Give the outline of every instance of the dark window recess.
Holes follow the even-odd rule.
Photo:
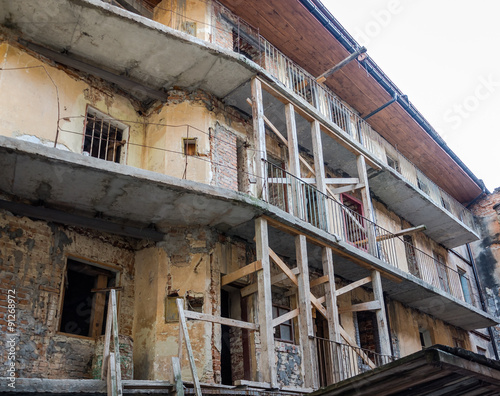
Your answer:
[[[449,293],[450,291],[448,275],[447,271],[447,267],[443,256],[437,253],[434,253],[436,268],[441,289]]]
[[[68,259],[63,296],[63,305],[60,326],[60,331],[65,333],[90,337],[95,338],[104,333],[107,307],[107,302],[106,293],[102,292],[96,292],[95,289],[103,289],[114,286],[115,282],[115,273],[70,259]]]
[[[417,176],[417,178],[418,188],[422,191],[428,195],[430,195],[430,191],[428,186],[421,178]]]
[[[96,115],[91,113],[87,113],[85,125],[85,134],[83,151],[84,155],[88,155],[97,158],[119,163],[122,147],[126,143],[123,139],[123,129],[111,122]]]
[[[184,154],[189,156],[193,156],[197,155],[197,139],[195,138],[185,138],[184,141]]]
[[[289,320],[279,325],[274,328],[274,338],[281,341],[289,342],[293,342],[293,327],[292,320]],[[291,311],[289,308],[276,305],[273,305],[273,319],[283,315]]]
[[[204,297],[202,296],[200,297],[187,295],[186,298],[188,310],[191,311],[202,313],[203,311]]]
[[[451,206],[449,202],[442,197],[441,198],[442,207],[449,211],[450,213],[451,211]]]

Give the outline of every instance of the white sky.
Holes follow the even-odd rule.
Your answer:
[[[322,0],[323,3],[355,39],[367,48],[371,57],[440,134],[450,147],[479,179],[483,179],[490,192],[500,185],[500,128],[497,118],[500,108],[500,0]]]

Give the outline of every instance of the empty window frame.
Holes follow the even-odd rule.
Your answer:
[[[293,343],[293,324],[292,320],[289,320],[279,325],[274,328],[274,337],[276,340]],[[290,312],[290,308],[278,305],[273,305],[272,309],[273,319],[283,315]]]
[[[417,176],[417,180],[418,188],[422,191],[428,195],[430,195],[430,191],[429,187],[427,183],[422,176],[418,175]]]
[[[184,155],[190,156],[194,156],[197,155],[198,151],[197,144],[197,138],[184,138],[183,141],[183,151]]]
[[[432,344],[431,336],[428,330],[420,328],[419,331],[419,336],[422,349],[424,349],[428,348],[433,345]]]
[[[88,107],[85,122],[85,130],[83,148],[83,154],[97,158],[113,162],[120,163],[123,156],[124,147],[126,143],[125,136],[128,129],[125,125],[113,119],[109,116],[94,109]]]
[[[470,303],[468,304],[473,304],[470,285],[467,275],[466,271],[462,270],[461,268],[457,268],[461,287],[463,294],[465,302]]]
[[[388,166],[394,169],[396,172],[401,173],[399,161],[392,156],[391,156],[388,154],[386,154],[386,158]]]
[[[342,208],[343,211],[344,229],[345,236],[347,241],[357,247],[366,251],[368,250],[368,241],[363,214],[363,207],[362,202],[346,194],[340,194],[341,201],[345,208]]]
[[[414,244],[413,237],[410,235],[404,235],[403,237],[407,262],[409,271],[412,274],[420,278],[420,272],[417,259],[416,250]]]
[[[100,290],[109,288],[115,286],[116,278],[116,273],[99,267],[68,258],[67,262],[66,271],[64,275],[64,284],[62,296],[62,307],[60,321],[59,332],[87,337],[96,338],[104,334],[107,308],[107,302],[106,293]]]

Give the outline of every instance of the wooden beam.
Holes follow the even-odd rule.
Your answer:
[[[180,363],[178,357],[173,356],[172,359],[172,364],[173,378],[175,386],[175,395],[178,396],[184,396],[184,390],[181,373]]]
[[[285,105],[285,113],[288,142],[289,172],[293,175],[300,179],[301,177],[300,158],[298,148],[298,141],[294,106],[290,103]],[[296,197],[291,201],[296,203],[296,205],[288,205],[289,212],[300,218],[304,218],[304,211],[302,187],[297,188],[296,182],[292,188],[292,194],[289,195]]]
[[[328,278],[325,288],[325,293],[324,297],[326,305],[329,339],[340,343],[340,333],[339,326],[340,326],[338,314],[337,299],[334,272],[333,253],[330,248],[322,248],[322,262],[323,272],[327,275],[323,276]]]
[[[360,55],[366,52],[368,50],[363,46],[333,67],[322,74],[316,78],[317,83],[321,83],[323,82],[331,75],[345,66]]]
[[[270,247],[269,249],[269,255],[270,257],[275,263],[287,276],[295,285],[298,285],[298,282],[297,277],[291,270],[279,257]],[[300,273],[301,268],[297,267]]]
[[[257,198],[261,198],[266,201],[265,178],[267,176],[265,172],[265,163],[261,160],[266,160],[267,158],[265,136],[264,111],[263,104],[261,80],[255,77],[251,80],[252,106],[253,128],[253,134],[255,150],[254,165],[257,178]]]
[[[399,231],[395,233],[388,234],[377,236],[376,239],[377,241],[381,241],[404,235],[409,235],[418,232],[426,230],[426,226],[425,225],[421,225],[419,226],[410,228]],[[366,239],[353,242],[357,245],[361,245],[366,243],[368,239]]]
[[[329,281],[329,275],[325,275],[323,276],[310,281],[310,286],[311,288],[316,286],[319,285],[320,285]]]
[[[371,275],[367,277],[363,278],[348,285],[338,289],[336,292],[337,297],[365,284],[370,283],[372,280]]]
[[[359,182],[359,178],[327,178],[326,177],[325,182],[327,185],[333,185],[352,184],[358,184]]]
[[[104,321],[104,314],[106,295],[105,293],[95,293],[92,298],[92,308],[90,322],[90,332],[89,337],[96,338],[102,334],[102,330]],[[108,276],[100,274],[97,277],[95,286],[97,289],[101,289],[106,288],[108,281]]]
[[[373,301],[356,304],[344,308],[340,308],[339,311],[340,314],[344,313],[353,312],[368,311],[379,310],[381,307],[380,303],[377,299],[376,301]]]
[[[316,354],[316,350],[314,342],[314,326],[311,309],[311,296],[309,280],[309,270],[307,254],[307,243],[304,235],[299,235],[295,237],[297,267],[300,269],[300,273],[297,277],[298,283],[298,305],[300,312],[298,319],[299,332],[300,342],[302,346],[303,357],[302,359],[304,372],[305,386],[316,389],[319,387],[319,383]]]
[[[296,106],[296,112],[302,116],[302,117],[310,122],[316,121],[320,122],[321,129],[345,148],[356,155],[366,155],[361,151],[349,140],[343,137],[336,131],[326,124],[317,118],[316,108],[312,113],[300,106]],[[286,104],[292,102],[289,98],[279,92],[265,81],[260,80],[263,88],[264,89],[283,103]],[[381,166],[367,157],[366,160],[369,165],[376,170],[380,170]],[[325,121],[330,122],[326,118]]]
[[[339,194],[347,192],[351,192],[358,189],[365,187],[366,186],[362,183],[357,183],[359,184],[354,184],[336,188],[331,189],[332,193]]]
[[[373,270],[371,275],[372,279],[372,284],[374,299],[379,301],[380,305],[380,309],[376,310],[376,314],[378,329],[380,349],[380,353],[384,355],[392,355],[391,348],[391,341],[388,326],[383,293],[381,278],[379,271]]]
[[[259,325],[252,323],[233,319],[216,316],[208,314],[185,310],[184,314],[187,319],[192,319],[210,322],[224,325],[232,327],[242,328],[251,330],[256,331],[254,330],[259,330]]]
[[[195,394],[197,396],[202,396],[201,389],[196,367],[192,348],[188,331],[187,326],[186,319],[184,313],[183,302],[184,300],[180,298],[176,300],[176,303],[179,315],[179,327],[183,334],[185,342],[191,372],[193,379]]]
[[[241,289],[240,293],[242,297],[245,297],[254,293],[257,292],[257,287],[258,287],[257,283],[254,283]],[[289,280],[289,276],[284,273],[280,273],[271,277],[271,285],[273,285],[286,280]],[[298,268],[294,268],[290,270],[296,275],[300,272],[299,271]]]
[[[261,345],[260,362],[260,373],[264,382],[270,382],[273,388],[277,387],[277,375],[275,363],[274,337],[272,323],[272,297],[271,293],[270,256],[268,241],[268,230],[267,219],[260,217],[255,220],[255,230],[256,252],[257,260],[260,260],[262,264],[262,270],[257,272],[258,293],[258,323],[260,327],[260,341]]]
[[[341,249],[335,247],[332,243],[328,243],[318,238],[314,237],[310,235],[306,235],[307,240],[312,243],[318,246],[331,248],[335,254],[345,258],[367,269],[372,270],[376,267],[363,260],[353,256],[349,253]],[[262,217],[266,219],[269,225],[284,232],[294,236],[300,234],[300,230],[293,227],[287,225],[271,217],[263,215]],[[394,282],[398,283],[402,282],[402,279],[395,275],[387,272],[382,269],[378,268],[377,270],[381,272],[382,276]]]
[[[117,396],[122,396],[123,392],[123,388],[121,382],[121,372],[119,344],[118,316],[117,309],[117,298],[115,290],[110,290],[110,307],[108,307],[108,311],[110,309],[112,313],[112,332],[114,348],[114,357],[116,360],[116,374],[115,372],[117,391]]]
[[[299,314],[299,308],[297,308],[295,309],[290,311],[274,319],[273,318],[272,326],[275,327],[298,316]]]
[[[258,270],[262,269],[262,262],[258,260],[241,268],[229,274],[222,276],[221,281],[221,286],[223,286],[233,282],[243,277],[253,273]]]

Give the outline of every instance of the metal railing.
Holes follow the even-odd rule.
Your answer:
[[[323,194],[312,185],[300,179],[278,166],[268,161],[264,161],[267,178],[265,182],[265,200],[269,203],[322,230],[331,233],[347,243],[379,259],[388,264],[408,272],[431,285],[467,303],[479,307],[479,300],[468,276],[452,268],[385,229],[338,201],[333,197]]]
[[[371,350],[335,342],[327,339],[315,337],[315,341],[317,353],[319,382],[321,387],[327,386],[355,376],[363,373],[396,360],[396,357],[389,355],[383,355]]]
[[[342,133],[360,144],[368,151],[384,163],[387,161],[383,145],[391,146],[391,151],[397,152],[401,165],[398,173],[416,189],[426,194],[437,205],[446,210],[455,218],[474,230],[478,232],[472,213],[461,204],[424,175],[416,166],[393,147],[363,119],[347,106],[327,87],[317,82],[315,77],[291,60],[268,41],[260,35],[258,30],[246,22],[219,3],[214,1],[220,21],[224,23],[224,28],[218,25],[212,28],[211,42],[227,47],[230,42],[233,50],[238,53],[243,54],[265,69],[290,91],[313,107],[324,117],[337,126],[338,132]],[[227,39],[230,32],[231,40]]]

